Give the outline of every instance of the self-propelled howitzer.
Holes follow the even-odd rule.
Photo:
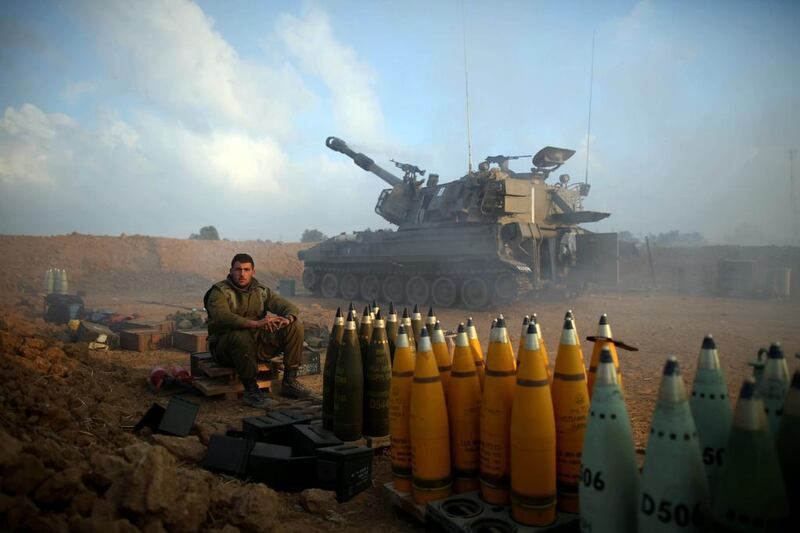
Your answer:
[[[568,174],[561,174],[555,184],[547,183],[548,177],[574,154],[573,150],[546,146],[533,156],[530,172],[515,172],[509,169],[508,161],[528,156],[491,156],[481,163],[478,170],[448,183],[439,183],[437,174],[429,173],[427,180],[419,179],[427,172],[414,165],[392,161],[404,173],[401,178],[382,168],[366,155],[353,151],[341,139],[330,137],[325,141],[328,148],[348,156],[361,168],[378,176],[392,187],[381,192],[374,210],[385,219],[398,226],[397,230],[364,231],[336,236],[299,253],[304,263],[303,283],[307,290],[325,297],[349,300],[386,300],[449,307],[461,304],[471,308],[480,308],[514,299],[525,290],[577,282],[593,281],[610,284],[617,283],[617,234],[589,233],[577,224],[602,220],[610,214],[583,210],[583,200],[590,188],[587,183],[571,184]]]

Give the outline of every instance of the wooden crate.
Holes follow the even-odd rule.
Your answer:
[[[149,330],[124,330],[119,333],[120,343],[121,348],[127,350],[141,351],[154,350],[172,347],[172,334],[163,332],[156,329]]]
[[[205,396],[212,396],[223,395],[228,399],[235,399],[244,389],[241,381],[231,381],[225,378],[210,378],[196,378],[193,382],[194,386]],[[261,390],[269,392],[271,388],[271,380],[258,378],[257,382]]]
[[[190,360],[190,366],[194,385],[204,396],[212,396],[223,395],[228,399],[235,399],[243,390],[243,386],[232,367],[223,366],[215,362],[210,352],[191,353]],[[258,374],[256,379],[260,389],[267,391],[271,389],[272,370],[267,362],[260,362],[258,366]]]
[[[147,320],[137,319],[139,320],[128,321],[123,324],[123,328],[126,330],[157,330],[164,333],[173,333],[175,329],[175,322],[170,320],[169,321],[159,320]]]
[[[202,352],[192,353],[190,356],[190,369],[192,376],[199,377],[206,375],[200,368],[200,363],[206,361],[213,361],[213,357],[208,351]]]
[[[207,339],[208,335],[207,330],[183,330],[173,332],[173,347],[192,353],[207,351],[208,347]]]

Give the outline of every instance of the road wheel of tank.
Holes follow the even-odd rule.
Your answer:
[[[317,272],[310,268],[306,268],[303,272],[302,277],[302,281],[304,288],[310,292],[314,292],[318,288],[319,280],[320,282]]]
[[[434,306],[438,308],[448,308],[454,305],[458,296],[458,289],[456,284],[451,278],[445,277],[437,277],[434,281],[431,287],[431,300]]]
[[[361,298],[369,302],[379,299],[380,295],[381,283],[379,278],[375,275],[369,274],[362,279],[360,285],[360,290]]]
[[[518,284],[516,278],[511,273],[505,273],[497,276],[494,281],[494,294],[496,302],[499,303],[511,301],[517,297],[518,293]]]
[[[388,275],[383,280],[381,289],[381,293],[384,300],[391,302],[400,302],[405,301],[405,283],[402,277],[395,275]]]
[[[321,295],[326,298],[334,298],[338,296],[339,285],[339,281],[336,275],[332,273],[326,273],[322,278],[320,285]]]
[[[474,309],[481,309],[487,307],[491,300],[491,292],[488,285],[482,278],[476,277],[466,278],[462,283],[460,291],[461,300],[467,308]]]
[[[360,285],[356,276],[350,272],[342,276],[339,282],[340,293],[345,300],[353,301],[359,298]]]
[[[405,289],[405,294],[408,302],[412,304],[417,304],[421,305],[426,304],[430,295],[430,286],[427,280],[420,276],[413,276],[406,282]]]

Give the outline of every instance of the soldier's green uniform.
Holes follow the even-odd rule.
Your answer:
[[[297,318],[299,312],[298,308],[269,289],[253,278],[247,287],[239,288],[229,277],[212,286],[203,298],[208,314],[209,349],[214,359],[220,364],[234,367],[238,375],[245,384],[254,380],[259,360],[267,360],[280,352],[284,353],[284,386],[288,378],[294,381],[302,354],[304,334],[302,323]],[[249,320],[259,320],[265,317],[267,312],[287,318],[294,317],[291,323],[272,333],[260,328],[247,328]]]

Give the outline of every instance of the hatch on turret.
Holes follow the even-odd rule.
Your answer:
[[[546,146],[548,147],[543,148],[533,156],[532,163],[535,168],[543,170],[554,170],[562,165],[575,154],[575,150]]]

